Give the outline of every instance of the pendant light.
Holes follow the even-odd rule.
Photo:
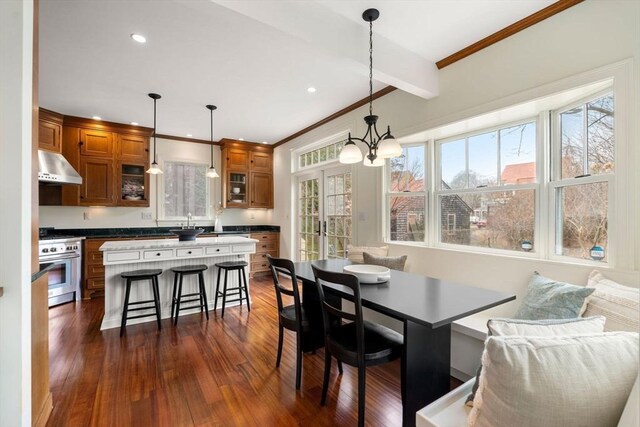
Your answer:
[[[154,105],[154,114],[153,137],[153,161],[150,168],[146,172],[153,175],[162,174],[162,170],[158,167],[156,156],[156,150],[157,146],[156,141],[156,101],[161,98],[161,95],[154,93],[149,93],[148,96],[153,99]]]
[[[367,126],[367,131],[363,138],[355,138],[349,133],[348,140],[341,151],[339,158],[340,163],[348,164],[360,162],[363,158],[362,153],[356,145],[354,141],[364,142],[369,150],[363,163],[368,166],[383,166],[385,158],[399,157],[402,153],[402,148],[392,135],[389,126],[383,135],[379,134],[376,127],[378,116],[374,115],[372,111],[373,93],[372,77],[373,49],[372,36],[373,38],[372,24],[379,16],[379,10],[371,8],[364,11],[362,16],[365,21],[369,22],[369,42],[370,47],[369,52],[369,115],[363,118]]]
[[[213,132],[213,111],[218,108],[214,105],[206,105],[206,108],[210,110],[211,119],[210,122],[211,126],[210,131],[210,142],[211,140],[210,149],[210,167],[205,175],[210,178],[219,178],[219,176],[215,169],[213,160],[214,152],[213,154],[214,148],[213,150],[214,145]]]

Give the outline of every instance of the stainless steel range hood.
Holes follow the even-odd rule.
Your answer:
[[[51,152],[43,150],[38,150],[38,157],[39,165],[38,178],[39,182],[51,184],[74,184],[78,185],[82,184],[82,178],[66,159],[59,153]]]

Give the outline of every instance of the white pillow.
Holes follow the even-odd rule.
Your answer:
[[[366,252],[374,256],[379,257],[386,257],[388,253],[389,246],[387,245],[379,247],[355,246],[349,245],[347,247],[348,259],[352,262],[362,264],[364,263],[363,253]]]
[[[606,319],[602,316],[592,316],[594,317],[569,319],[552,319],[533,321],[529,320],[496,318],[489,320],[487,324],[489,335],[498,336],[508,336],[512,335],[525,336],[554,336],[583,334],[603,332]]]
[[[638,333],[622,332],[548,337],[524,337],[518,336],[488,337],[482,359],[483,367],[479,387],[469,419],[469,427],[526,427],[530,426],[561,427],[598,427],[615,426],[620,418],[638,373],[639,337]]]
[[[587,300],[587,305],[583,316],[588,316],[601,315],[606,317],[605,331],[623,331],[640,332],[640,289],[625,286],[608,279],[595,269],[589,276],[587,287],[596,289]]]

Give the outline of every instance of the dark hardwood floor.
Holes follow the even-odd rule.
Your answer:
[[[280,369],[275,368],[277,341],[277,321],[275,295],[270,277],[251,280],[252,310],[236,307],[226,310],[224,320],[212,311],[210,321],[200,314],[181,317],[177,328],[164,319],[161,331],[157,331],[155,322],[129,326],[125,337],[119,338],[119,329],[99,331],[103,310],[103,299],[98,299],[63,305],[50,309],[50,372],[54,408],[47,426],[338,426],[357,425],[357,370],[345,365],[344,375],[339,377],[334,363],[327,404],[324,408],[319,405],[323,370],[323,351],[304,355],[301,391],[295,391],[295,336],[287,330]],[[367,369],[366,420],[370,426],[401,426],[400,363],[396,362]],[[451,388],[461,383],[452,378]]]

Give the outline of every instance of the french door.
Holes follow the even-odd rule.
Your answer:
[[[347,246],[351,241],[353,225],[352,202],[352,175],[348,166],[341,166],[303,175],[298,178],[297,209],[297,257],[299,261],[306,261],[330,258],[344,258]]]

